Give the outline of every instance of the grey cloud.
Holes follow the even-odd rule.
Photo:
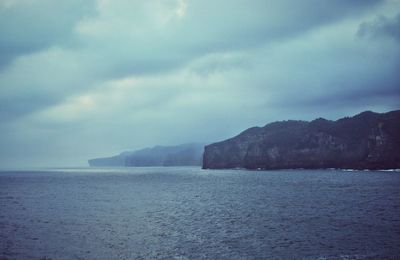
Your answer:
[[[357,35],[362,38],[392,38],[400,42],[400,13],[393,17],[388,17],[384,15],[380,15],[374,20],[369,22],[365,22],[360,25],[358,30]]]
[[[158,73],[182,67],[194,59],[210,53],[227,52],[250,49],[261,46],[267,42],[278,42],[351,15],[356,15],[379,5],[384,1],[379,0],[357,1],[335,1],[323,2],[315,0],[296,2],[286,0],[280,1],[258,1],[250,3],[244,0],[226,1],[219,0],[211,2],[195,0],[188,2],[185,16],[180,19],[172,19],[163,27],[153,23],[145,24],[138,17],[143,17],[144,22],[152,19],[138,11],[153,13],[151,4],[140,4],[130,1],[122,1],[116,2],[115,7],[105,11],[107,15],[94,16],[85,21],[89,28],[98,26],[107,28],[99,36],[83,35],[81,40],[84,47],[90,52],[92,48],[97,49],[96,58],[107,64],[105,69],[102,73],[112,78],[135,74],[141,74]]]
[[[352,15],[356,15],[374,7],[383,2],[380,0],[358,1],[325,1],[311,0],[299,2],[295,2],[286,0],[280,1],[260,1],[252,3],[242,0],[237,1],[229,1],[229,5],[224,1],[213,1],[212,5],[204,1],[195,1],[189,7],[188,14],[187,28],[183,28],[184,32],[189,33],[189,31],[196,32],[194,36],[187,39],[193,41],[191,47],[197,48],[195,40],[208,47],[207,51],[224,50],[229,50],[233,48],[240,48],[262,44],[266,41],[274,41],[294,35],[342,18]]]
[[[14,98],[10,98],[4,97],[0,99],[0,121],[5,123],[21,116],[34,112],[43,108],[44,107],[53,105],[60,101],[63,98],[57,97],[58,98],[50,97],[46,97],[39,94],[35,94],[33,95],[28,95],[20,97]]]
[[[0,65],[0,69],[5,67],[16,57],[45,49],[53,45],[59,44],[64,45],[69,41],[75,25],[80,18],[94,14],[93,9],[93,0],[83,1],[79,0],[65,1],[60,1],[45,0],[41,1],[15,1],[15,3],[0,5],[0,54],[1,60]]]
[[[82,1],[61,2],[57,8],[54,1],[33,1],[36,5],[15,7],[16,16],[0,17],[0,54],[5,57],[0,75],[0,165],[45,165],[51,162],[55,164],[84,165],[86,159],[154,145],[169,145],[188,142],[213,142],[229,137],[253,125],[262,125],[273,120],[294,119],[311,119],[321,116],[331,119],[360,112],[367,109],[386,110],[398,108],[398,96],[400,48],[391,41],[367,41],[365,37],[355,40],[354,35],[362,21],[371,20],[379,13],[392,18],[391,13],[385,13],[386,1],[351,1],[347,0],[325,1],[315,0],[299,1],[191,0],[177,13],[180,1],[145,1],[117,0],[92,2]],[[56,16],[61,18],[52,25],[46,24]],[[30,28],[31,33],[22,34],[20,28]],[[43,15],[43,20],[32,19],[39,14]],[[384,24],[389,24],[394,19],[388,18]]]
[[[355,108],[359,109],[365,107],[365,109],[374,110],[378,109],[384,111],[392,110],[397,108],[400,98],[400,92],[397,87],[391,89],[387,88],[382,90],[364,90],[344,92],[337,92],[334,96],[330,95],[320,96],[315,97],[305,96],[289,99],[284,102],[285,106],[290,107],[295,107],[298,109],[307,109],[323,111],[325,109],[339,110],[348,111]],[[283,105],[281,102],[274,105]]]

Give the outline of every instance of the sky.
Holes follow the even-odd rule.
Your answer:
[[[400,109],[400,0],[289,0],[67,0],[0,0],[0,167],[85,166],[90,158],[114,155],[124,151],[159,145],[173,145],[192,142],[209,143],[229,138],[252,126],[262,126],[272,121],[293,119],[310,120],[321,117],[333,120],[368,110],[383,112]]]

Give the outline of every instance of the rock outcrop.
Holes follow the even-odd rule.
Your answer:
[[[113,167],[117,166],[121,167],[126,166],[200,166],[202,163],[202,157],[204,149],[204,145],[202,144],[190,143],[192,144],[185,144],[174,146],[156,146],[152,148],[147,148],[130,152],[124,152],[118,155],[110,157],[93,159],[89,160],[88,162],[90,166],[99,167]]]
[[[203,168],[208,169],[233,168],[262,169],[284,169],[305,168],[309,169],[324,168],[369,169],[387,169],[400,168],[400,110],[381,114],[367,111],[350,118],[348,117],[333,121],[320,118],[310,122],[304,121],[285,121],[270,123],[263,127],[254,127],[246,130],[237,136],[227,140],[206,146],[203,158]]]

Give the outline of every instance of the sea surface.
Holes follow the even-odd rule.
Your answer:
[[[0,259],[324,259],[400,259],[400,172],[368,171],[313,170],[254,171],[236,170],[204,170],[194,167],[163,167],[157,168],[94,168],[15,170],[0,171]]]

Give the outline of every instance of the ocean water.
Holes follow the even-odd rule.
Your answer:
[[[292,259],[400,259],[400,172],[320,170],[255,171],[235,170],[203,170],[193,167],[167,168],[135,168],[105,169],[97,168],[75,169],[43,169],[0,172],[0,259],[269,259],[273,258]]]

